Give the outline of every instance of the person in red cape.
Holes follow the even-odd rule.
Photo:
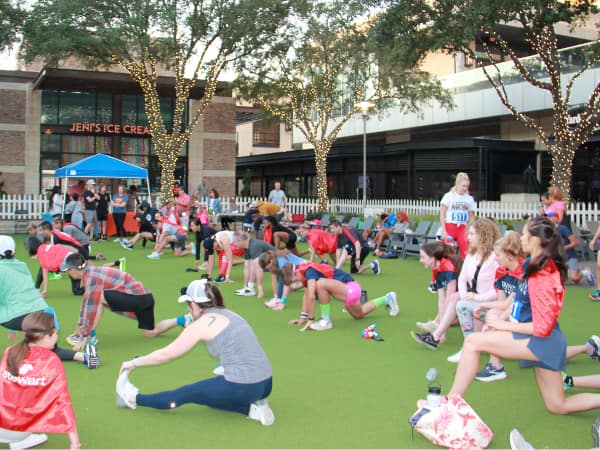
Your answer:
[[[81,447],[73,408],[68,390],[66,377],[60,358],[52,351],[57,339],[57,333],[52,315],[42,311],[28,314],[23,321],[24,338],[22,342],[10,347],[4,352],[0,365],[0,442],[8,442],[11,449],[27,448],[40,444],[48,438],[44,435],[31,433],[67,433],[71,449],[77,449]]]
[[[492,331],[471,334],[465,340],[462,356],[448,397],[463,396],[476,375],[481,352],[486,352],[502,358],[520,360],[521,368],[534,367],[537,384],[547,410],[554,414],[566,414],[600,408],[600,394],[583,393],[565,397],[562,373],[566,366],[566,340],[558,323],[558,318],[563,306],[567,271],[564,247],[553,223],[547,217],[539,216],[529,221],[524,229],[521,239],[524,253],[529,254],[523,265],[523,275],[516,288],[510,312],[506,314],[494,309],[488,311],[484,321]]]

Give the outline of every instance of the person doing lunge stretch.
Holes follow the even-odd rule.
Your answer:
[[[289,278],[293,281],[300,282],[306,287],[303,298],[302,312],[299,319],[292,320],[289,324],[301,324],[306,323],[302,330],[310,329],[316,331],[323,331],[333,328],[330,311],[330,296],[345,303],[344,307],[354,319],[359,319],[367,315],[379,307],[386,306],[389,310],[390,316],[398,316],[399,308],[395,292],[389,292],[385,295],[361,304],[361,296],[362,292],[360,284],[354,280],[350,274],[326,264],[304,263],[297,266],[288,263],[282,267],[284,281]],[[314,304],[318,297],[321,314],[321,318],[315,322],[311,319],[314,315]]]

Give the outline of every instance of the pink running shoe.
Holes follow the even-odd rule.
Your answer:
[[[280,300],[280,299],[275,297],[270,300],[264,303],[266,307],[276,310],[280,310],[284,309],[284,305]]]

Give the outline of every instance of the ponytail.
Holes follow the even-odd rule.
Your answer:
[[[7,370],[14,376],[18,376],[19,368],[29,352],[29,344],[38,342],[46,335],[56,332],[54,325],[54,319],[52,315],[42,311],[37,311],[26,316],[22,323],[22,329],[24,333],[24,340],[10,348],[7,355]]]

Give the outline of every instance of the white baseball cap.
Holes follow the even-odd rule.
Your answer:
[[[195,280],[190,283],[186,289],[186,293],[178,298],[178,302],[181,303],[191,301],[197,303],[207,303],[212,301],[208,298],[206,294],[206,279],[200,280]]]
[[[15,255],[15,243],[14,239],[10,236],[6,235],[0,235],[0,258],[9,258]]]
[[[86,184],[91,185],[95,185],[96,183],[94,179],[88,179]]]

